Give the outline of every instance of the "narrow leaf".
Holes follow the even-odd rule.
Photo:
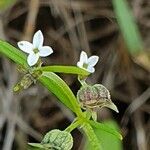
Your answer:
[[[63,103],[68,107],[74,112],[75,112],[79,115],[82,112],[78,103],[75,96],[74,95],[70,89],[64,81],[59,77],[55,74],[51,72],[46,72],[42,74],[44,75],[40,77],[39,80],[43,85],[45,87],[49,90],[53,92],[61,101]],[[0,40],[0,53],[1,53],[12,60],[17,64],[18,64],[22,66],[26,69],[30,69],[27,63],[25,54],[21,51],[14,47],[8,43]]]
[[[111,134],[108,132],[106,132],[102,129],[101,128],[92,126],[95,133],[98,139],[101,143],[103,150],[120,150],[124,149],[121,147],[123,147],[122,145],[122,141],[117,138],[117,137],[112,134]],[[105,121],[104,125],[108,127],[113,130],[119,130],[119,128],[116,122],[112,120],[108,121]],[[92,143],[87,142],[89,143],[86,143],[85,150],[95,150],[91,144]]]
[[[66,83],[58,76],[54,73],[50,72],[44,72],[40,78],[39,79],[39,80],[46,88],[57,96],[59,100],[74,112],[79,115],[82,112],[80,107],[76,99],[76,98]]]
[[[143,45],[139,31],[137,26],[135,22],[135,20],[126,0],[113,0],[112,3],[113,1],[114,10],[116,14],[117,20],[122,33],[125,41],[128,47],[130,53],[137,53],[141,51],[143,47]]]
[[[43,149],[44,150],[44,146],[40,143],[28,143],[28,149],[32,149],[30,150],[35,149],[40,149],[38,150]]]
[[[49,144],[33,143],[28,143],[28,150],[50,150],[54,149],[50,147],[53,147]]]
[[[2,10],[7,8],[14,4],[16,1],[17,0],[0,0],[0,9]]]
[[[14,61],[14,62],[23,66],[26,68],[28,68],[29,67],[27,63],[25,54],[21,51],[17,49],[8,43],[0,40],[0,52],[7,57]]]
[[[76,74],[86,76],[90,75],[88,74],[90,73],[85,70],[74,66],[47,66],[45,67],[38,68],[42,71],[49,72],[67,73],[68,74]]]
[[[119,132],[112,128],[103,123],[96,122],[92,120],[87,121],[90,123],[92,127],[102,130],[111,134],[122,140],[122,136]]]

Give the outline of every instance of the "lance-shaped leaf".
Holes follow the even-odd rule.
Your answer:
[[[96,134],[96,135],[98,139],[101,143],[103,150],[122,150],[123,148],[122,149],[123,145],[122,147],[122,141],[117,138],[117,137],[112,134],[108,133],[110,132],[105,132],[105,130],[103,130],[103,128],[101,128],[99,124],[98,127],[96,123],[96,126],[92,126],[95,134]],[[115,121],[111,120],[109,121],[105,121],[104,126],[107,126],[105,127],[104,128],[110,127],[108,128],[112,130],[112,131],[117,130],[119,130],[119,128]],[[95,150],[92,144],[91,146],[91,143],[87,142],[86,146],[84,150]],[[106,130],[108,131],[107,128]]]
[[[27,69],[29,67],[26,61],[26,55],[22,52],[8,43],[0,40],[0,53],[1,53],[9,58],[18,64],[26,68]]]
[[[79,105],[74,95],[70,89],[64,81],[59,77],[55,74],[51,72],[45,72],[42,77],[40,77],[39,81],[49,90],[53,92],[59,99],[60,97],[60,101],[72,110],[72,111],[77,113],[77,114],[81,113],[81,110]],[[17,64],[21,65],[22,66],[26,69],[30,69],[26,61],[26,57],[24,53],[23,53],[19,50],[8,43],[0,40],[0,53],[4,54],[6,56],[12,60]]]
[[[122,140],[122,136],[119,132],[114,129],[110,127],[106,124],[93,121],[94,120],[90,120],[88,121],[91,125],[91,126],[95,128],[109,133],[113,135]]]
[[[28,143],[28,150],[53,150],[55,147],[54,147],[48,143],[49,144],[35,143]],[[58,148],[56,148],[56,149],[57,149]]]
[[[88,76],[89,74],[90,73],[85,70],[74,66],[59,66],[53,65],[55,66],[48,66],[39,68],[39,70],[46,72],[50,72],[63,73],[72,74],[76,74],[84,76]]]
[[[128,47],[129,51],[131,54],[138,53],[143,49],[143,45],[139,31],[137,26],[135,22],[135,18],[134,18],[128,5],[127,0],[113,0],[112,3],[113,1],[114,10],[116,14],[117,20],[122,33],[125,41]]]
[[[76,98],[69,87],[68,86],[59,76],[54,73],[50,72],[43,72],[42,76],[39,79],[39,80],[46,88],[57,96],[59,100],[74,112],[79,115],[82,112],[80,107],[76,99]]]

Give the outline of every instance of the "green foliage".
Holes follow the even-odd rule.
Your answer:
[[[102,130],[108,133],[113,135],[117,138],[121,140],[122,140],[122,135],[118,132],[117,131],[115,127],[114,129],[113,125],[111,129],[111,127],[108,123],[108,126],[106,121],[106,123],[101,123],[90,120],[88,122],[90,123],[93,128],[100,130]]]
[[[79,67],[71,66],[58,66],[54,65],[56,66],[48,66],[39,68],[39,70],[46,72],[50,72],[63,73],[72,74],[76,74],[84,76],[88,76],[89,74],[86,70],[78,68]]]
[[[93,128],[96,135],[99,141],[101,141],[102,149],[105,150],[122,150],[122,144],[120,140],[119,140],[117,136],[113,136],[115,135],[113,134],[117,132],[114,130],[119,130],[119,128],[115,121],[109,120],[111,121],[106,121],[102,126],[102,127],[98,125],[100,123],[95,123],[95,124],[94,126],[94,121],[92,124],[94,128]],[[86,145],[85,150],[95,150],[95,148],[91,145],[92,144],[88,142]],[[117,133],[120,138],[122,136]],[[110,130],[111,128],[112,130],[111,132]],[[106,128],[105,126],[106,124]],[[109,129],[109,132],[108,130]]]
[[[3,9],[4,9],[11,6],[14,2],[15,3],[16,0],[0,0],[0,10]]]
[[[8,43],[1,40],[0,41],[0,53],[1,53],[15,62],[15,63],[20,65],[27,69],[29,68],[29,67],[26,60],[27,58],[25,54],[21,51],[16,48]]]
[[[104,147],[105,147],[106,141],[105,141],[108,137],[108,140],[110,135],[111,139],[112,139],[116,140],[116,136],[120,138],[121,138],[120,134],[108,127],[103,124],[97,123],[98,122],[87,120],[90,118],[86,118],[86,117],[85,113],[83,113],[77,100],[75,96],[69,87],[59,76],[52,72],[49,72],[50,70],[55,72],[59,72],[59,67],[61,67],[60,72],[63,73],[70,73],[74,74],[87,75],[87,72],[83,70],[79,69],[75,67],[63,66],[55,66],[53,67],[49,66],[48,65],[47,70],[43,71],[42,69],[42,75],[40,74],[38,77],[34,78],[42,83],[44,87],[45,87],[50,91],[55,94],[60,101],[70,109],[74,112],[76,113],[77,117],[79,120],[73,123],[70,128],[66,128],[71,132],[74,127],[81,126],[85,132],[90,142],[92,147],[95,148],[92,150],[100,150],[101,148],[101,142]],[[6,42],[0,41],[0,53],[1,53],[12,60],[18,65],[19,65],[24,68],[24,72],[26,69],[27,71],[30,75],[35,76],[36,71],[38,72],[37,68],[33,68],[29,67],[26,61],[27,58],[24,53],[14,47],[8,43]],[[29,149],[39,149],[44,150],[53,148],[52,147],[52,145],[48,143],[36,143],[38,144],[32,143],[29,144]],[[107,138],[103,141],[103,136]],[[116,143],[112,140],[111,142],[112,142]],[[24,87],[24,83],[23,81],[23,85]],[[100,132],[100,135],[96,135],[99,134]],[[70,69],[70,71],[67,70]],[[118,148],[114,149],[117,150],[117,149]],[[43,69],[44,67],[41,68]]]
[[[42,145],[41,143],[28,143],[28,150],[48,150],[48,148],[45,148],[49,146],[49,144]]]
[[[77,114],[81,112],[80,106],[78,104],[74,95],[70,89],[64,81],[59,77],[55,74],[51,72],[44,72],[40,78],[39,79],[39,80],[43,85],[57,96],[61,101],[63,103],[68,107],[74,112],[77,112]],[[19,50],[14,47],[6,42],[2,41],[0,41],[0,52],[15,62],[15,63],[20,65],[24,67],[24,68],[28,70],[29,68],[29,67],[26,62],[26,57],[24,53],[23,53]]]
[[[81,112],[80,106],[79,105],[76,99],[76,98],[66,83],[58,76],[54,73],[50,72],[44,72],[40,78],[39,79],[40,82],[50,91],[56,95],[63,104],[64,104],[74,112],[76,112],[76,114],[80,114]]]
[[[116,14],[117,20],[122,33],[125,41],[128,47],[129,51],[131,54],[138,53],[142,50],[143,46],[143,45],[139,31],[137,26],[135,22],[135,20],[128,5],[126,0],[113,0],[112,3],[113,1],[114,10]]]

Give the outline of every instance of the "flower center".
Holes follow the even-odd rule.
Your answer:
[[[33,49],[33,51],[36,55],[39,51],[38,48],[34,48],[36,49]]]
[[[87,63],[83,63],[83,68],[87,69],[88,65]]]

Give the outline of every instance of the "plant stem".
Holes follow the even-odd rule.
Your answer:
[[[65,130],[65,131],[70,132],[71,132],[76,128],[83,123],[83,120],[82,119],[76,120],[75,118],[75,121],[68,126]]]
[[[90,143],[94,149],[95,150],[102,150],[101,144],[100,143],[96,135],[97,134],[95,134],[93,129],[89,123],[85,123],[83,127],[83,129],[85,133],[86,134],[88,139]]]
[[[86,77],[81,75],[78,75],[78,80],[82,86],[86,86],[87,85],[86,81]]]

